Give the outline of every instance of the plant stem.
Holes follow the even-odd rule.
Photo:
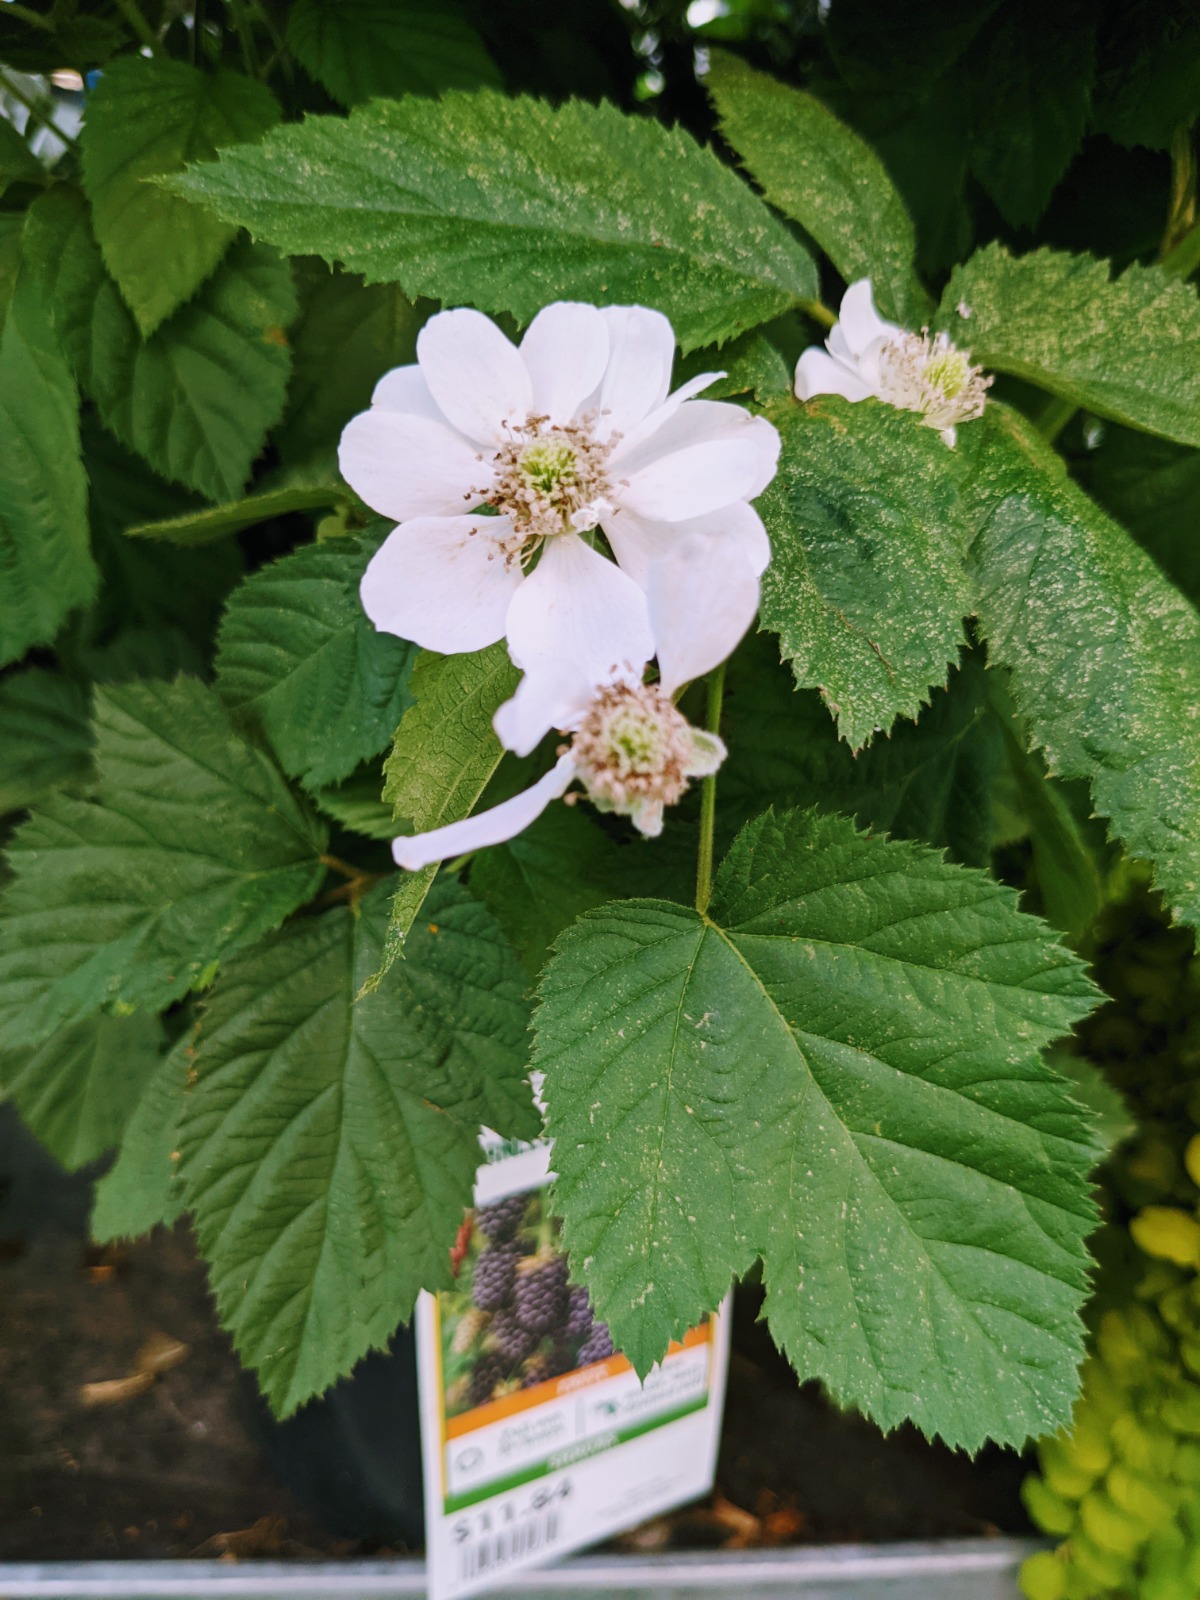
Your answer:
[[[133,32],[143,46],[156,56],[161,53],[159,40],[145,18],[136,0],[116,0],[117,6]]]
[[[1196,204],[1197,168],[1191,126],[1182,123],[1174,132],[1171,147],[1172,176],[1171,193],[1168,215],[1158,256],[1162,263],[1196,222]]]
[[[328,854],[323,854],[319,859],[322,864],[349,880],[353,881],[362,875],[360,869],[338,857]]]
[[[702,786],[700,828],[695,907],[699,915],[705,915],[711,898],[716,797],[716,773],[704,778]],[[723,664],[708,676],[706,730],[715,734],[719,732],[725,680],[725,665]]]
[[[44,31],[54,32],[54,25],[48,18],[15,0],[10,0],[6,7],[4,15],[13,16],[28,24]]]
[[[59,127],[44,107],[17,85],[4,70],[0,68],[0,87],[14,99],[24,106],[31,116],[35,119],[65,146],[68,150],[77,151],[78,147],[76,140]]]
[[[1039,431],[1048,442],[1053,442],[1074,414],[1077,408],[1073,401],[1059,397],[1053,397],[1036,420],[1036,425]]]
[[[262,76],[253,37],[253,32],[249,17],[242,0],[227,0],[227,5],[233,17],[235,28],[238,34],[245,68],[248,76],[255,77]]]
[[[836,314],[832,311],[819,300],[800,300],[799,309],[812,320],[827,328],[832,328],[838,320]]]

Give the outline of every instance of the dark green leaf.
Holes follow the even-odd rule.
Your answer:
[[[1200,13],[1176,0],[1128,0],[1105,8],[1104,39],[1093,116],[1094,126],[1121,144],[1167,150],[1178,127],[1193,124],[1200,104]]]
[[[145,1083],[157,1067],[164,1039],[161,1022],[154,1016],[112,1017],[95,1014],[58,1030],[38,1047],[0,1051],[0,1093],[11,1097],[27,1126],[63,1167],[72,1172],[96,1159],[119,1142]]]
[[[265,756],[237,738],[217,697],[197,680],[182,678],[173,684],[145,682],[96,691],[97,793],[86,801],[59,795],[45,801],[16,835],[9,851],[15,877],[0,903],[0,1039],[6,1046],[40,1042],[61,1025],[102,1007],[159,1009],[210,981],[220,960],[262,937],[315,891],[323,876],[324,830]]]
[[[716,52],[706,82],[718,113],[721,130],[769,201],[805,228],[847,282],[868,276],[872,281],[875,299],[883,315],[917,328],[927,320],[933,305],[914,274],[915,235],[911,219],[884,166],[872,148],[816,98],[758,72],[730,54]]]
[[[1070,1416],[1083,1340],[1078,1311],[1088,1284],[1084,1239],[1096,1220],[1086,1179],[1095,1151],[1088,1123],[1038,1052],[1090,1010],[1095,992],[1080,963],[1016,908],[1013,892],[916,846],[859,836],[846,820],[793,813],[749,825],[720,869],[708,917],[666,902],[630,901],[589,913],[562,936],[542,982],[534,1065],[543,1071],[566,1245],[619,1345],[642,1372],[762,1254],[770,1329],[803,1378],[822,1378],[840,1404],[854,1404],[887,1428],[911,1417],[926,1432],[973,1450],[989,1437],[1015,1442],[1050,1431]]]
[[[0,665],[16,660],[32,646],[50,642],[70,612],[93,597],[99,576],[89,548],[86,481],[80,457],[77,392],[49,321],[43,297],[23,268],[0,333]]]
[[[46,181],[46,169],[32,152],[13,124],[0,116],[0,196],[14,183],[41,183]]]
[[[411,700],[409,681],[417,648],[391,635],[377,631],[361,609],[359,582],[378,541],[364,535],[330,540],[304,547],[259,570],[233,593],[220,630],[217,655],[217,689],[228,706],[244,714],[264,732],[285,770],[311,787],[330,784],[348,775],[360,762],[383,751]]]
[[[943,295],[938,321],[958,344],[969,347],[974,360],[1025,379],[1097,413],[1183,443],[1200,444],[1200,366],[1194,355],[1200,340],[1200,303],[1194,288],[1169,276],[1161,267],[1130,266],[1120,278],[1110,279],[1107,265],[1089,256],[1073,256],[1044,248],[1016,259],[1001,245],[992,244],[955,270]]]
[[[346,491],[330,477],[303,478],[260,491],[227,504],[201,508],[159,520],[137,523],[123,530],[130,538],[160,541],[182,548],[196,548],[228,539],[230,535],[291,512],[318,510],[333,506]]]
[[[29,807],[56,787],[85,785],[92,771],[88,695],[82,685],[60,673],[40,668],[30,668],[0,679],[0,750],[4,753],[0,769],[0,815]]]
[[[57,330],[83,389],[96,402],[104,423],[122,443],[141,454],[161,476],[191,487],[215,502],[238,497],[268,431],[282,414],[290,366],[285,328],[296,310],[288,265],[266,248],[238,240],[199,294],[143,341],[95,247],[83,198],[62,184],[37,203],[30,215],[29,248],[54,306]]]
[[[319,255],[377,281],[396,281],[410,297],[423,294],[529,320],[546,302],[562,298],[649,305],[669,315],[684,349],[724,341],[815,295],[817,279],[809,256],[738,178],[686,134],[605,106],[571,102],[558,108],[485,91],[449,93],[439,100],[376,101],[342,118],[310,118],[172,180],[172,186],[287,252]]]
[[[943,684],[964,637],[962,620],[973,604],[963,565],[961,521],[955,455],[915,417],[869,400],[852,405],[832,396],[807,405],[779,404],[769,412],[784,441],[778,474],[760,503],[772,544],[772,562],[763,580],[762,625],[778,634],[799,686],[819,687],[851,748],[859,748],[901,716],[915,717],[933,685]]]
[[[1076,465],[1079,478],[1092,495],[1138,539],[1168,575],[1195,602],[1200,600],[1200,451],[1110,424],[1103,428],[1100,446]]]
[[[205,1011],[181,1136],[184,1182],[223,1321],[276,1411],[285,1416],[387,1340],[411,1313],[418,1290],[450,1285],[450,1248],[472,1192],[481,1121],[505,1133],[531,1135],[538,1125],[523,1079],[527,1017],[521,973],[489,914],[455,885],[444,885],[430,906],[437,925],[413,933],[407,954],[370,995],[354,1003],[361,984],[379,963],[388,910],[382,885],[355,913],[341,909],[295,923],[226,968]]]
[[[111,1170],[97,1184],[91,1222],[91,1235],[99,1244],[137,1236],[160,1224],[172,1224],[183,1211],[183,1193],[179,1175],[179,1137],[192,1059],[196,1053],[191,1029],[160,1060],[143,1088],[123,1131],[118,1157]]]
[[[1175,913],[1194,924],[1200,919],[1200,734],[1193,711],[1200,700],[1200,616],[1126,533],[1065,476],[1060,460],[1017,415],[993,403],[980,423],[963,432],[961,447],[973,465],[976,535],[972,556],[979,589],[978,613],[992,663],[1009,667],[1014,699],[1052,776],[1089,781],[1095,810],[1107,818],[1130,854],[1153,863],[1157,882]]]
[[[405,94],[435,94],[446,89],[498,85],[501,80],[479,37],[451,0],[296,0],[288,9],[286,39],[297,60],[344,105],[350,106],[379,95],[397,98]]]
[[[279,108],[269,90],[255,79],[230,71],[203,72],[180,61],[129,54],[110,64],[89,94],[81,142],[83,182],[92,205],[95,232],[105,263],[145,337],[189,299],[216,268],[237,229],[149,180],[181,169],[189,162],[210,159],[221,145],[254,140],[279,119]]]

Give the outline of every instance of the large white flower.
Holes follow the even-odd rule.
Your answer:
[[[629,816],[644,835],[654,837],[662,831],[664,806],[675,803],[686,790],[690,779],[715,773],[727,751],[717,735],[692,727],[675,707],[662,685],[644,685],[638,679],[625,678],[593,689],[580,699],[569,719],[572,736],[553,768],[531,787],[488,811],[423,834],[395,839],[392,849],[397,864],[409,870],[508,840],[527,827],[577,780],[597,808]]]
[[[927,331],[917,335],[881,318],[875,308],[869,278],[849,285],[824,350],[814,345],[802,353],[795,373],[795,394],[803,401],[828,392],[856,402],[872,395],[897,408],[921,413],[926,424],[937,429],[948,446],[955,445],[957,425],[981,416],[991,378],[970,363],[969,353],[959,350],[943,332],[931,337]]]
[[[690,623],[677,606],[654,606],[652,571],[682,538],[703,570],[694,583],[741,596],[740,635],[751,622],[770,548],[761,521],[749,504],[774,475],[780,443],[773,426],[736,405],[693,398],[719,374],[704,374],[669,394],[675,340],[666,317],[647,309],[557,303],[537,314],[517,348],[488,317],[465,308],[433,316],[419,335],[416,365],[393,370],[379,382],[369,411],[353,418],[341,437],[340,464],[345,478],[370,506],[399,523],[367,568],[361,587],[363,605],[377,627],[443,653],[475,650],[506,636],[513,662],[545,685],[546,727],[563,724],[552,686],[563,674],[595,684],[635,670],[655,651],[684,652]],[[595,529],[602,529],[616,562],[595,546]]]

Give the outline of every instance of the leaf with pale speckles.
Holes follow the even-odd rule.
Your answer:
[[[973,607],[963,563],[962,522],[955,455],[916,417],[869,400],[854,404],[825,395],[807,406],[783,401],[768,412],[783,438],[779,472],[759,503],[772,543],[772,561],[762,583],[762,626],[778,634],[799,686],[820,688],[850,747],[859,748],[901,716],[915,717],[934,685],[943,685],[963,639],[963,618]]]
[[[714,52],[706,86],[717,110],[723,134],[772,204],[801,224],[827,254],[846,282],[865,277],[871,278],[876,302],[883,315],[915,327],[928,319],[931,303],[914,272],[915,231],[903,201],[874,149],[815,97],[758,72],[730,53]]]
[[[645,304],[667,314],[684,349],[727,340],[816,294],[816,272],[808,254],[739,178],[683,131],[575,100],[554,109],[536,99],[448,92],[441,100],[374,101],[343,118],[314,117],[275,132],[261,145],[235,148],[170,180],[171,187],[290,253],[317,254],[377,282],[396,281],[409,296],[426,295],[527,321],[546,303],[558,299]]]
[[[1095,810],[1105,817],[1130,854],[1153,863],[1156,880],[1175,913],[1194,925],[1200,920],[1200,616],[1141,548],[1067,477],[1059,458],[1021,417],[994,403],[979,424],[963,431],[960,448],[973,472],[975,539],[971,557],[978,585],[978,616],[992,662],[1010,668],[1013,695],[1053,776],[1089,780]]]
[[[769,1326],[802,1377],[823,1379],[840,1403],[856,1405],[886,1428],[906,1420],[971,1450],[990,1437],[1015,1443],[1051,1431],[1070,1417],[1083,1332],[1078,1313],[1088,1285],[1087,1236],[1095,1222],[1087,1175],[1097,1153],[1087,1118],[1039,1052],[1091,1009],[1096,993],[1079,961],[984,873],[954,866],[920,846],[863,836],[845,819],[795,812],[761,817],[744,830],[719,871],[708,916],[666,901],[619,902],[588,913],[561,936],[541,983],[533,1066],[542,1069],[566,1248],[616,1341],[642,1373],[761,1256]]]
[[[1016,259],[1000,244],[991,244],[954,271],[943,295],[937,321],[979,364],[1016,375],[1099,414],[1186,444],[1200,445],[1200,300],[1194,287],[1169,275],[1162,267],[1133,265],[1115,280],[1106,262],[1043,248]]]

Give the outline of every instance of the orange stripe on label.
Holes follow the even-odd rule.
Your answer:
[[[629,1360],[618,1354],[603,1361],[515,1393],[446,1420],[444,1435],[446,1440],[459,1438],[478,1429],[537,1406],[591,1387],[632,1370]],[[704,1323],[688,1331],[681,1342],[672,1342],[664,1359],[710,1342],[712,1325],[707,1318]]]

